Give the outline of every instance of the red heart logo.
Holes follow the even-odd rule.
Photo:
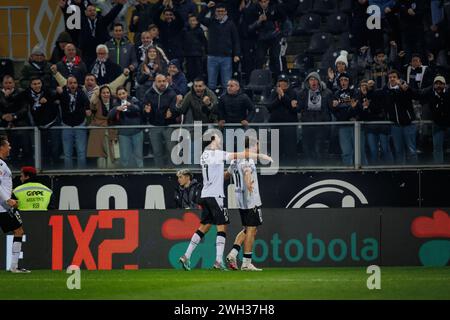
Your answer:
[[[198,229],[200,222],[200,218],[195,214],[191,212],[184,213],[182,220],[178,219],[172,218],[165,221],[162,226],[162,233],[163,237],[169,240],[173,240],[190,239],[195,231]]]
[[[414,219],[411,226],[411,231],[414,236],[418,238],[441,237],[450,238],[450,218],[447,212],[441,210],[437,210],[433,212],[433,218],[424,216]]]

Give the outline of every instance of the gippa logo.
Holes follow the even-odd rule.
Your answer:
[[[446,266],[450,260],[450,218],[447,212],[440,209],[434,211],[432,217],[422,216],[414,219],[411,225],[411,231],[414,236],[418,238],[423,238],[429,240],[421,245],[419,252],[419,258],[423,266]]]

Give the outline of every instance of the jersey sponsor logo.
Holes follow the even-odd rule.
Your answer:
[[[347,208],[353,208],[359,206],[368,204],[368,200],[358,188],[352,184],[342,180],[334,179],[327,179],[314,183],[303,189],[294,196],[285,208],[325,208],[336,207],[336,203],[340,201],[338,207]]]

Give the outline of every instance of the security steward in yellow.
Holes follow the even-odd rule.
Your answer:
[[[52,195],[52,190],[40,183],[36,182],[37,170],[33,167],[27,166],[21,168],[21,174],[20,179],[22,184],[13,190],[13,194],[18,201],[18,207],[19,211],[47,211]]]

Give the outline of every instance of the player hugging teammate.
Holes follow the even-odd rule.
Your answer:
[[[234,169],[242,171],[242,176],[238,181],[243,183],[239,188],[239,193],[243,191],[240,208],[242,209],[241,214],[244,230],[238,234],[232,252],[227,256],[230,268],[237,270],[237,254],[241,245],[244,241],[244,260],[241,270],[250,271],[261,271],[251,264],[251,254],[256,228],[262,221],[260,208],[261,204],[256,176],[256,167],[253,159],[272,160],[268,155],[257,153],[257,142],[250,147],[251,143],[247,136],[245,143],[245,152],[231,153],[221,150],[222,143],[219,135],[214,134],[211,138],[211,143],[205,148],[200,160],[203,178],[203,186],[200,203],[203,208],[200,226],[193,236],[185,253],[179,260],[183,268],[187,271],[191,270],[190,265],[190,257],[195,249],[212,225],[217,225],[216,248],[216,259],[213,268],[220,270],[227,270],[223,262],[223,255],[226,238],[226,226],[230,223],[227,210],[224,206],[224,177],[229,175]],[[233,161],[228,172],[224,172],[224,161]]]

